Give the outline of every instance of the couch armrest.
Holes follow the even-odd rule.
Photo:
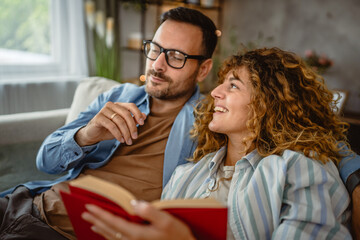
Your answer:
[[[43,111],[23,113],[12,114],[6,115],[0,115],[0,145],[28,142],[42,141],[50,134],[55,130],[64,125],[67,116],[69,112],[68,108],[60,109],[47,111]]]

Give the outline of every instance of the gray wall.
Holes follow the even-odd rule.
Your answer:
[[[223,49],[228,49],[233,46],[229,43],[229,36],[235,35],[237,41],[245,44],[251,41],[258,41],[261,46],[266,46],[270,47],[275,46],[285,50],[289,50],[303,56],[306,49],[313,49],[317,52],[327,54],[334,62],[334,66],[329,69],[324,75],[325,80],[329,88],[334,89],[343,89],[348,91],[349,95],[344,111],[348,111],[360,113],[360,80],[358,79],[360,75],[360,0],[301,0],[303,1],[291,0],[225,0],[222,45]],[[259,41],[259,33],[263,33],[263,39]],[[266,41],[266,37],[273,37],[273,41]]]

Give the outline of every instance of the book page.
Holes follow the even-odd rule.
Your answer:
[[[227,207],[225,206],[217,200],[212,198],[207,198],[205,199],[181,199],[161,200],[156,200],[152,202],[152,205],[159,209],[174,208],[223,208]]]
[[[134,215],[133,207],[131,206],[130,201],[136,199],[134,195],[130,193],[130,192],[119,185],[111,183],[102,179],[91,176],[85,176],[69,182],[70,185],[80,188],[82,188],[95,193],[103,196],[118,204],[120,206],[125,210],[131,214]]]

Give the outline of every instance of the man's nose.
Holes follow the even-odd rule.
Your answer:
[[[158,59],[154,60],[153,64],[152,65],[153,69],[158,72],[164,72],[166,69],[167,65],[165,53],[163,52],[164,53],[160,53],[160,55],[156,58]]]

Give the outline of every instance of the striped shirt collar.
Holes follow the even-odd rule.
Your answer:
[[[236,168],[240,168],[240,169],[249,167],[250,166],[254,169],[255,169],[262,158],[258,153],[259,152],[255,149],[249,153],[236,162],[235,167]],[[216,155],[210,154],[210,156],[209,156],[211,159],[208,165],[210,171],[210,175],[211,175],[216,172],[220,165],[222,161],[223,161],[227,151],[227,146],[223,146],[214,154]]]

